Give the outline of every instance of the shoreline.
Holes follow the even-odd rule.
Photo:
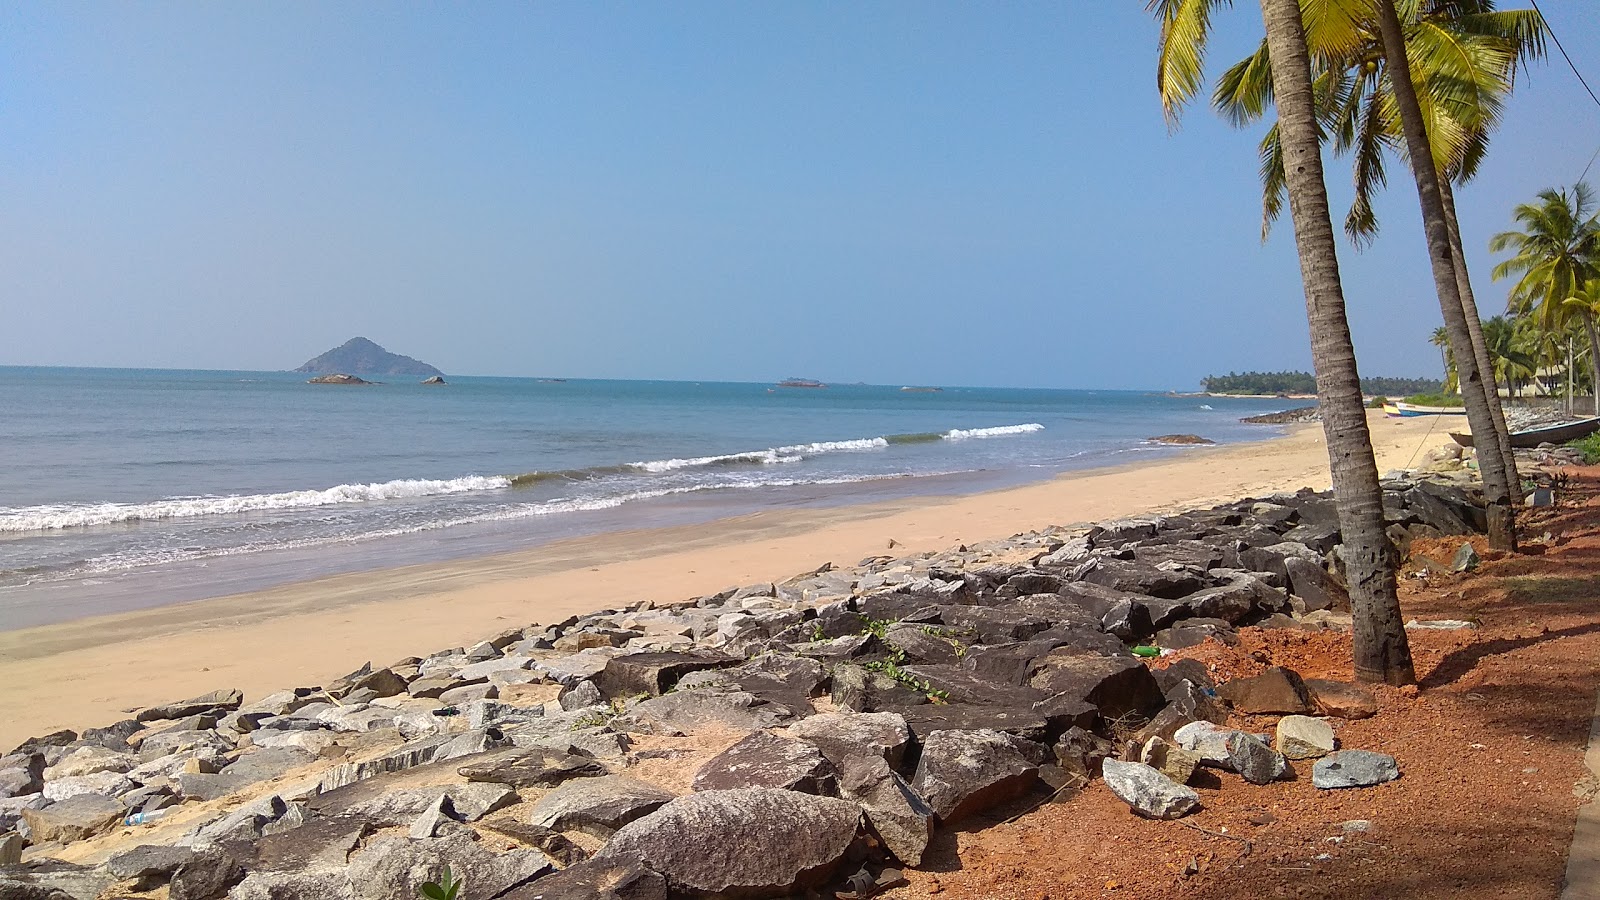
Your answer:
[[[484,557],[326,577],[243,594],[0,633],[0,747],[55,730],[105,724],[136,708],[229,686],[254,697],[295,684],[324,684],[370,660],[375,664],[473,642],[509,628],[642,601],[675,601],[757,581],[781,579],[827,562],[847,567],[872,554],[905,556],[1042,528],[1207,505],[1244,496],[1328,485],[1327,462],[1320,426],[1306,424],[1265,442],[1195,448],[1178,456],[1063,474],[1045,482],[958,497],[927,497],[830,508],[762,512],[704,524],[610,533]],[[1380,472],[1405,465],[1445,437],[1411,420],[1387,420],[1369,415]]]

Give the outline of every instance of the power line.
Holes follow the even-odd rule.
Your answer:
[[[1552,40],[1579,81],[1597,105],[1600,106],[1600,98],[1589,85],[1577,68],[1555,33],[1553,26],[1538,5],[1537,0],[1530,0],[1534,9],[1541,17]]]

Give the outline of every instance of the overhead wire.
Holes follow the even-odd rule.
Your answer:
[[[1537,0],[1530,0],[1532,7],[1544,23],[1547,32],[1575,76],[1597,106],[1600,107],[1600,98],[1589,84],[1577,67],[1557,35],[1551,22],[1539,6]],[[1582,183],[1596,159],[1600,159],[1600,147],[1592,157],[1577,180]]]

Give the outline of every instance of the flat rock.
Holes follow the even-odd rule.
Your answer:
[[[610,658],[595,682],[604,698],[644,695],[658,697],[670,691],[684,675],[697,671],[732,666],[741,661],[733,657],[673,652],[648,652],[627,654]]]
[[[418,840],[395,836],[380,837],[372,842],[352,859],[348,871],[355,895],[360,900],[397,900],[418,897],[421,884],[437,879],[445,864],[465,877],[469,897],[496,897],[550,872],[552,868],[543,855],[536,850],[518,849],[499,854],[489,850],[466,834],[454,832],[444,837],[428,840]]]
[[[782,738],[763,730],[751,734],[706,762],[696,773],[693,783],[694,791],[726,790],[738,788],[768,787],[829,796],[837,796],[837,770],[815,746],[805,741]]]
[[[76,749],[43,771],[43,778],[48,781],[62,778],[91,775],[107,772],[126,773],[138,764],[138,758],[130,753],[114,751],[100,746],[84,746]]]
[[[1320,715],[1349,720],[1369,718],[1377,713],[1377,704],[1371,690],[1358,684],[1320,679],[1306,679],[1304,683],[1315,711]]]
[[[1106,785],[1116,797],[1129,805],[1131,811],[1141,816],[1154,819],[1177,819],[1200,808],[1199,796],[1195,791],[1174,781],[1150,766],[1142,763],[1126,762],[1108,758],[1103,763],[1103,775]]]
[[[1247,714],[1304,714],[1311,711],[1310,699],[1305,686],[1299,675],[1292,670],[1281,667],[1271,667],[1260,675],[1227,682],[1217,688],[1217,693],[1238,711]]]
[[[120,824],[127,810],[120,802],[97,794],[87,793],[72,796],[42,809],[22,809],[21,816],[28,826],[33,844],[69,843],[105,832]]]
[[[1038,767],[1022,751],[1021,740],[1012,735],[992,730],[932,731],[924,738],[922,753],[912,784],[913,788],[946,825],[951,824],[969,815],[1021,796],[1037,783]]]
[[[138,722],[179,719],[214,710],[231,711],[239,709],[243,701],[243,693],[235,689],[217,691],[191,699],[148,708],[139,712],[135,717]]]
[[[1106,719],[1115,719],[1130,713],[1143,713],[1159,709],[1165,702],[1159,684],[1146,666],[1134,657],[1051,655],[1037,660],[1038,669],[1029,682],[1033,687],[1051,695],[1063,695],[1092,704]]]
[[[858,713],[821,713],[801,720],[788,728],[788,736],[809,742],[837,767],[842,767],[845,760],[866,756],[882,759],[893,769],[898,770],[904,761],[912,734],[904,716],[893,712]]]
[[[1322,789],[1368,787],[1397,779],[1400,774],[1395,758],[1386,754],[1363,750],[1345,750],[1332,753],[1317,761],[1313,767],[1313,786]]]
[[[115,796],[133,788],[135,783],[125,774],[109,771],[103,771],[95,774],[69,777],[46,781],[42,791],[45,798],[54,802],[58,802],[76,796],[86,794],[96,794],[108,796]]]
[[[645,865],[664,876],[677,894],[758,897],[785,897],[819,885],[832,875],[855,839],[862,812],[856,803],[767,787],[697,793],[681,797],[618,831],[592,861],[600,865]]]
[[[1181,748],[1198,754],[1203,765],[1231,770],[1232,763],[1228,748],[1228,739],[1236,731],[1215,724],[1209,721],[1202,720],[1182,726],[1175,732],[1173,740]]]
[[[794,715],[788,708],[764,701],[755,695],[745,692],[724,693],[716,691],[696,689],[678,691],[639,703],[613,721],[613,726],[630,732],[674,736],[681,736],[709,726],[751,731],[771,728],[783,724]]]
[[[1045,712],[1033,707],[1009,707],[973,704],[956,704],[942,703],[910,706],[897,709],[917,740],[926,740],[931,733],[942,730],[960,731],[989,730],[1003,732],[1031,741],[1046,741],[1051,731],[1050,716]]]
[[[1327,722],[1306,716],[1292,715],[1283,717],[1276,726],[1274,744],[1275,749],[1291,760],[1319,758],[1334,751],[1336,744],[1333,729]]]
[[[605,765],[591,758],[532,749],[516,748],[496,752],[486,757],[458,767],[459,774],[471,781],[506,785],[514,788],[555,786],[571,779],[604,775],[609,772]]]
[[[120,880],[142,879],[154,876],[168,877],[182,865],[194,857],[198,852],[190,848],[167,846],[141,845],[111,857],[105,864],[108,872]]]
[[[665,877],[636,862],[629,861],[616,863],[582,862],[501,895],[499,900],[668,900],[668,886]]]
[[[654,785],[626,776],[612,775],[567,782],[540,799],[531,812],[531,824],[559,831],[579,831],[605,840],[622,827],[658,809],[673,799],[673,795]]]

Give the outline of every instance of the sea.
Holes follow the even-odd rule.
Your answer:
[[[1218,398],[1139,391],[1015,389],[846,384],[799,388],[756,383],[454,377],[440,387],[397,376],[371,386],[311,385],[301,373],[273,372],[0,367],[0,631],[233,594],[329,575],[488,555],[586,535],[706,522],[756,512],[981,492],[1050,478],[1060,473],[1194,451],[1147,442],[1152,435],[1193,432],[1222,444],[1261,440],[1281,433],[1276,427],[1241,424],[1241,417],[1304,405],[1304,401]]]

